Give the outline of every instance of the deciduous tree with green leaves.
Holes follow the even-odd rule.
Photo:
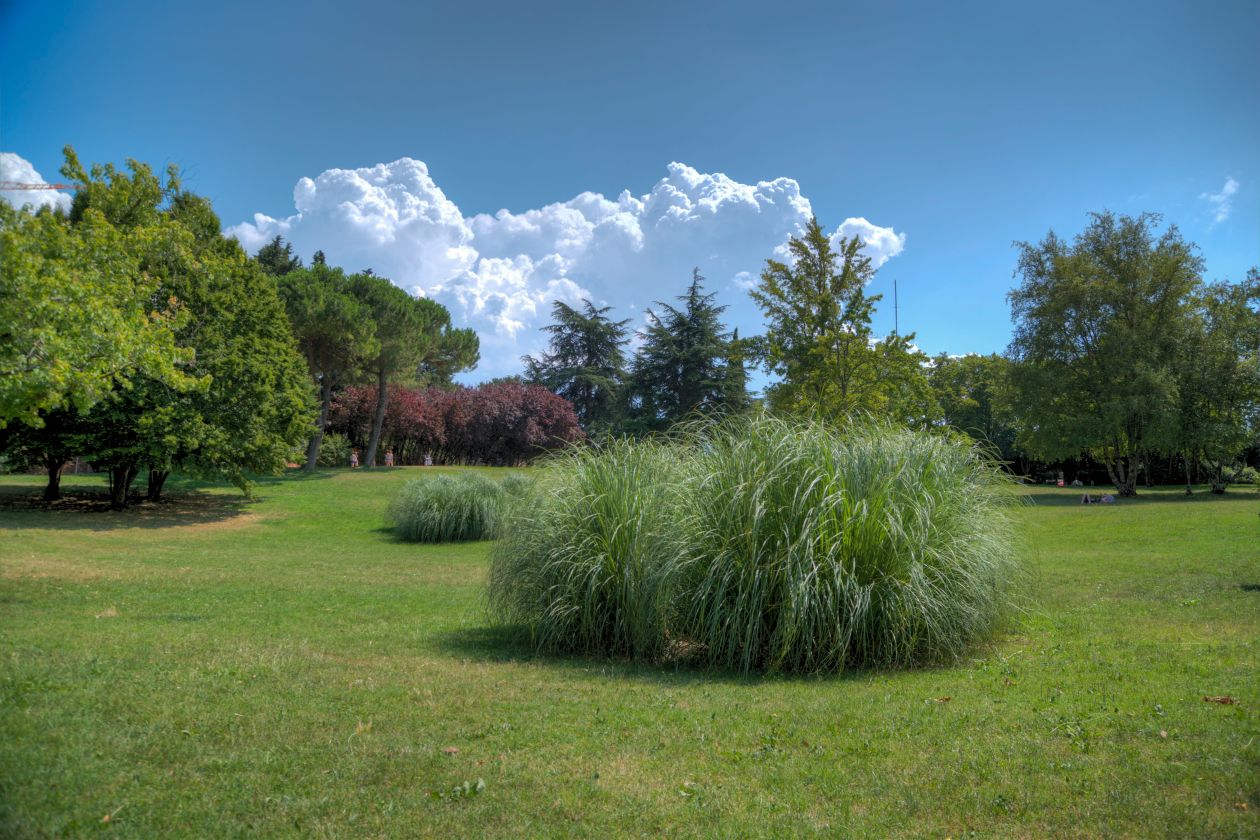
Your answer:
[[[1197,460],[1209,468],[1212,493],[1224,493],[1231,467],[1246,448],[1260,442],[1260,270],[1253,268],[1241,283],[1208,283],[1195,296],[1189,329],[1178,347],[1179,424],[1176,448],[1184,459],[1188,493],[1192,463]]]
[[[148,467],[148,498],[157,500],[172,469],[231,481],[248,492],[247,472],[272,472],[282,468],[292,447],[302,440],[311,414],[310,392],[275,283],[234,241],[222,237],[220,221],[207,200],[184,190],[172,169],[163,185],[144,167],[132,164],[129,175],[98,166],[88,173],[69,158],[63,173],[86,184],[72,204],[71,220],[98,210],[123,230],[159,230],[167,234],[160,248],[141,253],[141,271],[157,279],[156,298],[174,302],[182,314],[174,340],[190,354],[182,368],[191,382],[179,383],[142,375],[114,390],[82,418],[83,440],[93,462],[108,468],[114,507],[126,505],[129,488],[141,467]]]
[[[45,210],[34,214],[0,202],[0,427],[13,421],[39,427],[45,413],[62,409],[85,412],[115,387],[141,375],[174,383],[184,379],[179,366],[190,358],[188,351],[177,346],[174,334],[180,319],[178,304],[158,295],[159,279],[141,269],[145,255],[163,247],[168,231],[117,228],[100,211],[83,212],[72,225],[65,216]]]
[[[953,356],[941,354],[933,358],[929,378],[944,423],[992,449],[1006,462],[1019,461],[1020,453],[1016,446],[1017,433],[1010,411],[1009,379],[1010,361],[999,354]]]
[[[1179,425],[1179,344],[1190,334],[1192,313],[1203,264],[1193,245],[1184,241],[1174,225],[1159,233],[1159,216],[1150,213],[1132,217],[1105,212],[1093,214],[1090,225],[1070,242],[1050,232],[1040,243],[1018,243],[1020,284],[1008,295],[1016,325],[1010,349],[1014,403],[1018,408],[1022,444],[1039,457],[1055,461],[1087,453],[1106,468],[1120,496],[1135,495],[1139,469],[1154,452],[1176,449]]]
[[[871,325],[874,307],[882,296],[866,294],[865,288],[876,273],[869,256],[862,252],[863,243],[857,236],[833,244],[816,219],[812,217],[801,236],[789,239],[789,261],[768,260],[759,283],[749,294],[763,312],[767,329],[758,342],[758,353],[768,372],[780,378],[767,390],[770,406],[778,410],[841,419],[859,413],[891,418],[912,425],[923,425],[935,416],[936,410],[923,368],[927,358],[913,346],[913,334],[875,339]]]

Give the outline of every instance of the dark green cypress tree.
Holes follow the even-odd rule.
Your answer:
[[[630,428],[635,431],[661,430],[690,415],[742,410],[748,404],[742,342],[725,328],[720,317],[727,307],[714,304],[716,293],[705,293],[703,277],[696,268],[686,293],[677,297],[680,307],[657,301],[658,311],[650,309],[643,343],[634,361],[629,388]]]
[[[580,311],[560,301],[554,301],[552,313],[555,322],[543,328],[550,336],[550,349],[536,358],[528,355],[523,357],[527,381],[542,385],[571,402],[585,430],[589,433],[615,431],[621,419],[625,366],[623,347],[627,342],[627,320],[613,321],[608,315],[611,307],[596,308],[589,300],[585,300]]]

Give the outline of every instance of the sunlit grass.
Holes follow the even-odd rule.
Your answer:
[[[1260,593],[1243,587],[1260,584],[1260,499],[1253,488],[1184,497],[1179,488],[1158,489],[1112,505],[1079,506],[1079,489],[1023,488],[1034,504],[1015,510],[1018,531],[1030,543],[1034,601],[1017,625],[958,661],[928,668],[848,671],[843,676],[743,676],[717,669],[637,663],[620,656],[538,655],[487,625],[483,600],[491,543],[406,544],[380,526],[387,506],[405,481],[446,469],[327,470],[260,481],[254,503],[233,490],[172,480],[172,503],[116,513],[40,507],[38,477],[0,476],[0,837],[623,837],[1254,837],[1260,835]],[[87,487],[102,493],[102,479],[66,477],[71,502]],[[1205,702],[1203,696],[1236,698],[1234,705]]]

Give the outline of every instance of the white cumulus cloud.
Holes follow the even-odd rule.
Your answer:
[[[834,246],[840,239],[850,239],[856,235],[863,243],[865,253],[871,257],[873,266],[877,269],[885,264],[890,259],[900,254],[904,249],[906,237],[904,233],[897,233],[891,228],[877,226],[862,217],[846,219],[837,229],[831,238]]]
[[[69,194],[53,190],[0,190],[0,197],[14,206],[19,207],[30,205],[37,208],[47,206],[69,210],[72,200]],[[0,152],[0,181],[8,181],[26,184],[49,184],[28,161],[13,152]]]
[[[614,198],[586,191],[569,200],[523,211],[464,216],[435,183],[423,162],[407,159],[355,170],[336,169],[299,181],[294,193],[296,213],[279,220],[260,214],[227,230],[252,252],[278,234],[286,238],[304,258],[321,248],[330,262],[354,271],[368,266],[403,287],[447,304],[457,322],[476,327],[483,345],[478,378],[517,372],[521,354],[538,352],[546,343],[538,328],[547,323],[554,299],[574,304],[585,298],[611,306],[620,317],[680,294],[697,266],[729,309],[728,322],[746,335],[760,330],[760,318],[745,294],[771,256],[812,217],[812,207],[793,178],[742,184],[721,173],[703,173],[682,163],[670,163],[666,175],[641,196],[625,190]],[[836,231],[835,236],[860,236],[877,267],[903,250],[905,235],[859,218],[849,218]]]
[[[1201,193],[1200,198],[1207,201],[1212,206],[1214,213],[1213,224],[1224,222],[1232,213],[1233,199],[1239,189],[1239,184],[1233,177],[1227,177],[1222,189],[1216,193]]]
[[[329,261],[355,271],[369,267],[403,285],[429,286],[442,283],[472,267],[478,254],[472,246],[473,233],[457,207],[433,181],[424,162],[404,158],[391,163],[351,170],[331,168],[314,179],[302,178],[294,189],[295,214],[278,220],[258,213],[252,222],[237,225],[226,230],[252,252],[277,235],[282,236],[307,258],[316,250],[324,250]]]

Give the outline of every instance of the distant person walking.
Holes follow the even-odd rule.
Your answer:
[[[392,467],[395,465],[395,461],[394,454],[392,448],[387,448],[385,454],[385,467]]]
[[[358,468],[360,464],[359,459],[359,455],[357,449],[353,449],[351,453],[350,458],[350,467],[353,469]]]

